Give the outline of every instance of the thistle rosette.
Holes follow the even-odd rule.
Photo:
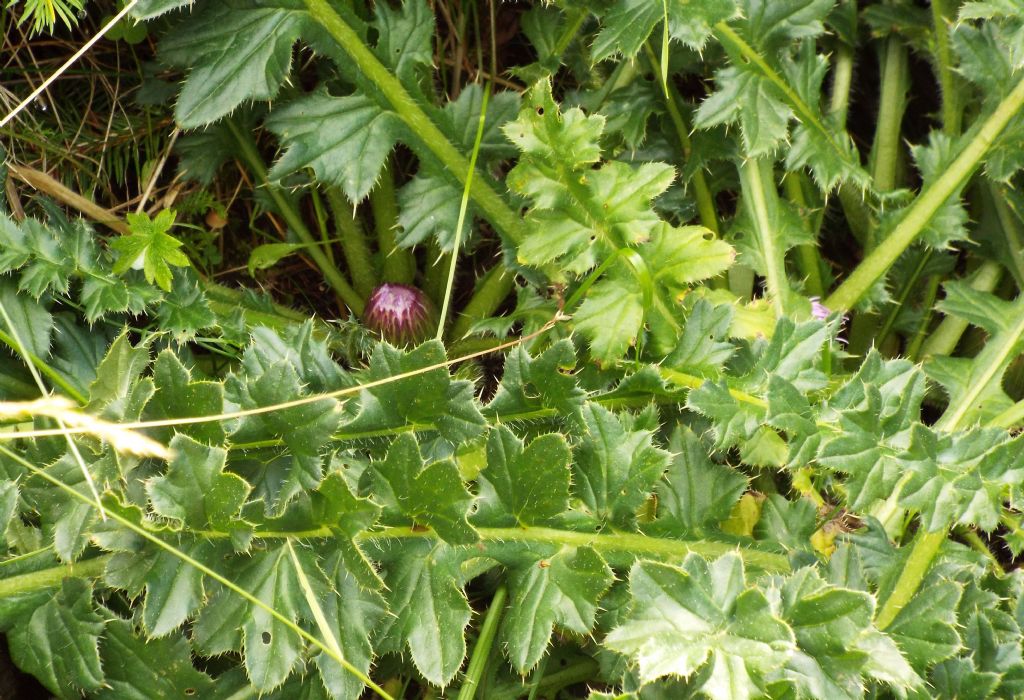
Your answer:
[[[417,344],[425,340],[436,326],[438,319],[436,307],[427,295],[415,287],[393,283],[384,283],[375,288],[367,301],[363,317],[364,325],[372,331],[380,334],[383,339],[397,346],[408,346]]]

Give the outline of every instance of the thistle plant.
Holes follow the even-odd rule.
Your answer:
[[[56,697],[479,698],[1013,698],[1024,694],[1021,490],[1024,483],[1024,229],[1021,198],[1024,7],[1011,2],[856,3],[827,0],[502,3],[140,0],[133,11],[153,35],[176,129],[162,196],[126,219],[14,163],[49,199],[12,186],[0,223],[0,533],[0,626],[15,666]],[[176,188],[229,193],[216,220],[238,264],[200,270],[190,233],[203,219]],[[273,293],[240,290],[226,280],[245,271]]]

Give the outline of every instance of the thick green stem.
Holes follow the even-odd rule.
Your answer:
[[[473,700],[475,696],[486,667],[504,609],[507,592],[506,586],[502,585],[497,588],[493,596],[471,656],[463,682],[458,693],[457,700]]]
[[[925,341],[920,354],[922,359],[937,355],[951,355],[969,325],[967,320],[957,316],[948,315]],[[984,261],[970,280],[969,285],[971,289],[984,292],[991,292],[995,289],[1003,275],[1003,266],[993,261]]]
[[[240,148],[241,155],[251,173],[264,188],[274,202],[278,212],[295,235],[307,246],[306,251],[316,265],[327,282],[347,306],[356,314],[361,314],[364,306],[364,300],[330,261],[292,204],[279,188],[270,183],[267,169],[251,136],[241,130],[233,120],[224,120]]]
[[[466,158],[455,148],[401,83],[377,58],[356,33],[331,6],[328,0],[304,0],[310,14],[352,59],[357,69],[374,84],[399,117],[425,148],[430,151],[459,182],[465,183],[469,172],[469,164]],[[483,216],[501,233],[516,244],[527,236],[527,230],[521,219],[491,187],[484,178],[474,178],[470,195]]]
[[[841,125],[845,126],[847,119],[847,113],[852,83],[853,71],[853,49],[844,44],[837,50],[833,73],[833,79],[829,110],[831,114],[835,115]]]
[[[337,188],[329,187],[326,192],[331,213],[346,261],[349,274],[358,293],[367,298],[378,283],[377,273],[363,227],[355,214],[354,208]]]
[[[1024,79],[1021,79],[988,117],[956,158],[931,185],[924,189],[884,241],[861,262],[853,272],[824,303],[831,309],[843,312],[851,309],[877,280],[883,276],[906,248],[915,241],[938,210],[963,187],[1008,123],[1024,105]]]
[[[880,608],[876,618],[876,626],[883,631],[894,621],[898,614],[915,595],[943,543],[946,539],[947,533],[945,529],[934,532],[928,532],[923,529],[918,532],[911,552],[893,589]]]
[[[822,297],[825,292],[824,284],[821,272],[822,268],[822,263],[817,244],[813,243],[797,246],[797,262],[804,280],[805,291],[809,296]],[[796,206],[801,213],[801,219],[806,225],[809,208],[799,174],[790,172],[785,177],[783,182],[787,198]],[[814,232],[816,238],[817,231],[811,226],[806,226]]]
[[[875,135],[870,159],[875,188],[880,192],[886,192],[895,188],[901,141],[901,126],[907,103],[908,72],[908,52],[900,37],[893,35],[886,41],[883,51],[884,56],[881,73],[881,90]]]
[[[449,339],[457,340],[461,339],[467,334],[474,323],[492,316],[514,287],[515,275],[499,262],[485,273],[474,294],[464,307],[452,326],[448,335]]]
[[[932,12],[934,37],[934,55],[942,99],[943,131],[952,137],[960,134],[963,109],[961,101],[961,91],[958,87],[953,64],[953,53],[950,45],[948,21],[953,14],[947,0],[931,0],[930,4]]]
[[[25,349],[24,354],[26,360],[30,361],[52,384],[64,394],[78,403],[84,405],[89,400],[67,380],[44,360]],[[17,353],[22,353],[23,349],[12,336],[0,330],[0,342],[8,346]]]
[[[962,396],[958,396],[956,402],[951,404],[934,426],[939,430],[952,431],[960,428],[971,411],[977,408],[977,403],[991,387],[994,382],[998,382],[1009,363],[1013,360],[1019,349],[1021,340],[1024,336],[1024,293],[1016,301],[1010,316],[1015,322],[991,338],[973,359],[966,390]]]
[[[764,269],[760,271],[764,274],[768,296],[778,316],[785,316],[788,310],[788,300],[791,293],[785,267],[785,252],[777,239],[772,221],[777,220],[778,198],[771,163],[767,158],[747,159],[739,165],[739,170],[744,204],[750,217],[764,262]]]
[[[92,578],[101,576],[108,562],[113,555],[104,555],[90,559],[81,560],[72,564],[63,565],[7,578],[0,579],[0,600],[31,592],[59,586],[65,578],[78,577],[87,577]]]
[[[381,256],[381,276],[383,281],[410,285],[414,279],[416,266],[410,250],[398,246],[395,232],[398,216],[398,210],[393,178],[390,167],[386,165],[382,171],[375,186],[371,191],[369,197],[374,219],[374,223],[378,244],[378,249]]]

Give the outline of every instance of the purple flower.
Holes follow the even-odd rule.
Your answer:
[[[384,340],[399,346],[407,346],[420,343],[436,330],[437,316],[434,305],[422,291],[414,287],[395,283],[385,283],[374,289],[367,301],[363,316],[363,321],[367,328],[380,334]]]
[[[812,317],[822,321],[826,320],[831,313],[829,309],[820,302],[820,297],[810,297]]]

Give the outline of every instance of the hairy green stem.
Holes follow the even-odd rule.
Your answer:
[[[469,163],[433,122],[397,78],[385,67],[362,41],[357,33],[332,7],[328,0],[304,0],[310,14],[352,59],[357,69],[374,84],[399,117],[419,140],[460,183],[465,183],[469,172]],[[496,229],[514,243],[522,241],[528,232],[521,219],[483,178],[474,178],[470,195],[484,217],[494,225]]]
[[[938,210],[963,187],[1008,123],[1024,105],[1024,79],[1023,77],[985,120],[956,158],[931,184],[922,191],[884,241],[867,256],[824,303],[831,309],[843,312],[851,309],[877,280],[882,277],[907,247],[915,241]]]
[[[970,324],[967,320],[957,316],[949,315],[944,319],[923,344],[920,355],[922,359],[937,355],[951,355]],[[986,260],[976,270],[969,283],[971,289],[984,292],[992,292],[997,286],[1003,275],[1003,266],[997,262]]]
[[[65,578],[78,577],[94,578],[102,575],[107,564],[113,555],[108,554],[89,559],[80,560],[74,563],[48,568],[33,572],[5,578],[0,578],[0,600],[28,593],[58,586]]]
[[[834,66],[832,87],[829,110],[831,114],[836,115],[839,123],[845,127],[853,76],[853,49],[844,44],[837,50]]]
[[[880,192],[886,192],[895,189],[901,139],[901,126],[907,103],[908,75],[908,51],[899,36],[893,35],[884,43],[881,73],[881,89],[876,127],[870,161],[875,188]]]
[[[785,252],[777,238],[772,221],[777,219],[778,195],[774,181],[771,161],[764,158],[746,160],[739,165],[739,171],[743,198],[764,260],[765,269],[760,272],[764,273],[767,295],[779,317],[788,313],[790,289],[785,267]]]
[[[357,315],[363,312],[364,300],[330,261],[292,204],[279,188],[270,183],[267,169],[251,136],[243,131],[231,118],[224,121],[238,144],[242,158],[250,171],[271,197],[279,213],[292,231],[307,246],[306,251],[317,266],[326,281],[345,304]]]
[[[80,392],[61,374],[43,359],[20,346],[13,337],[4,331],[0,331],[0,342],[9,347],[17,353],[22,353],[25,360],[30,361],[34,367],[64,394],[78,403],[84,405],[89,399]]]
[[[876,616],[876,626],[883,631],[893,622],[899,613],[914,596],[947,536],[947,532],[944,528],[934,532],[928,532],[922,528],[917,534],[912,550],[893,589],[882,604]]]
[[[812,297],[824,297],[825,289],[821,271],[823,263],[816,243],[801,245],[797,247],[797,262],[804,280],[805,292]],[[798,173],[791,172],[785,175],[783,183],[787,198],[797,207],[801,214],[801,221],[806,222],[806,215],[809,209],[804,192],[801,177]],[[813,233],[817,238],[817,230],[812,226],[807,226]]]
[[[356,215],[354,208],[337,188],[327,187],[326,194],[331,214],[353,284],[357,292],[364,297],[368,297],[378,283],[377,273],[363,227]]]
[[[955,14],[947,0],[931,0],[930,5],[932,13],[934,37],[934,56],[942,99],[942,119],[944,132],[952,137],[960,134],[963,109],[961,98],[961,91],[958,86],[953,63],[953,54],[950,43],[948,21]]]
[[[380,265],[382,281],[403,284],[411,284],[414,278],[416,265],[410,250],[398,246],[395,233],[398,217],[398,210],[393,177],[390,165],[386,164],[369,196],[381,261]]]
[[[1015,302],[1010,316],[1015,322],[991,338],[973,359],[969,382],[966,391],[955,404],[951,404],[936,423],[935,428],[939,430],[952,431],[961,427],[966,417],[993,383],[998,381],[1008,365],[1016,355],[1024,334],[1024,294],[1020,295]]]
[[[457,700],[473,700],[482,678],[495,640],[500,620],[504,611],[504,606],[507,595],[507,588],[504,584],[495,590],[482,625],[467,668],[463,682],[458,693]]]

